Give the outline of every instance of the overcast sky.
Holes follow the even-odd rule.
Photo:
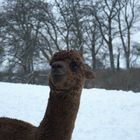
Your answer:
[[[137,31],[133,32],[132,40],[135,41],[139,42],[140,44],[140,30],[135,30]],[[1,5],[4,0],[0,0],[0,5]],[[140,24],[138,24],[136,25],[140,25]],[[140,29],[140,26],[139,27]]]

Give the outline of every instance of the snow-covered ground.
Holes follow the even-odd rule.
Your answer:
[[[83,91],[80,108],[74,131],[72,140],[140,140],[140,94],[131,92],[117,91],[111,91],[100,89],[84,89]],[[0,116],[5,116],[9,117],[16,118],[32,123],[38,126],[44,114],[46,108],[49,92],[49,87],[45,86],[38,86],[32,85],[20,84],[0,83]]]

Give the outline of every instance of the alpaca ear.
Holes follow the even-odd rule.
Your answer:
[[[95,76],[90,66],[86,64],[84,65],[85,73],[85,78],[88,79],[95,79]]]

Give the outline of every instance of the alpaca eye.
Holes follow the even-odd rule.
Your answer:
[[[76,72],[78,70],[78,66],[76,62],[71,62],[70,65],[71,70],[74,72]]]

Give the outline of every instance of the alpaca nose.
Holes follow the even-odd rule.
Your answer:
[[[58,74],[64,72],[65,71],[65,67],[64,62],[58,61],[56,62],[55,62],[51,65],[52,69],[52,71],[54,74]]]

